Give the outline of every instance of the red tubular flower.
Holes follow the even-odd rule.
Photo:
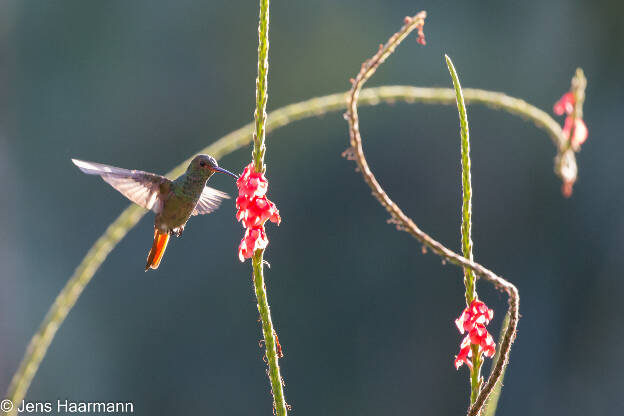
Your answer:
[[[248,228],[247,229],[244,236],[239,246],[239,260],[243,263],[245,259],[251,258],[256,250],[266,248],[268,244],[268,240],[263,226],[258,226],[260,227]]]
[[[255,172],[253,164],[249,164],[241,175],[237,181],[237,186],[239,190],[239,195],[248,197],[249,198],[253,198],[254,196],[261,197],[266,194],[268,187],[268,182],[262,173]]]
[[[562,130],[565,137],[569,138],[572,147],[577,148],[586,141],[588,134],[588,130],[583,120],[581,119],[574,119],[569,115],[565,120],[564,126]],[[572,133],[572,137],[570,138],[571,133]]]
[[[572,92],[565,93],[554,105],[553,110],[555,114],[560,116],[564,114],[571,114],[574,109],[575,98]]]
[[[483,326],[489,323],[493,316],[493,310],[489,309],[484,303],[478,300],[474,300],[467,308],[465,308],[460,317],[454,322],[462,335],[466,331],[471,331],[477,323]]]
[[[467,335],[462,341],[459,354],[456,357],[454,363],[457,371],[461,365],[465,363],[470,369],[474,368],[471,360],[472,352],[470,346],[470,339]]]
[[[486,357],[492,357],[495,352],[495,344],[492,337],[488,332],[486,328],[493,316],[493,310],[489,309],[482,301],[474,300],[462,313],[455,323],[461,334],[467,333],[460,346],[460,352],[456,357],[454,362],[457,370],[464,363],[472,369],[473,365],[472,360],[472,345],[478,346],[479,356],[482,352]]]
[[[281,218],[277,209],[274,203],[268,200],[266,196],[260,197],[249,198],[244,195],[240,195],[235,202],[238,209],[237,216],[237,220],[241,221],[244,227],[252,227],[264,224],[267,220],[279,224],[281,222]]]
[[[567,92],[554,104],[553,111],[556,115],[567,115],[564,123],[563,132],[564,137],[569,140],[572,147],[576,150],[586,141],[588,134],[588,130],[583,120],[579,118],[575,118],[573,115],[576,102],[575,95],[571,92]]]
[[[279,225],[281,218],[275,204],[266,198],[266,193],[268,189],[268,182],[263,173],[255,172],[252,163],[245,168],[243,173],[237,181],[237,185],[239,190],[239,195],[236,201],[237,212],[236,217],[246,229],[245,234],[239,246],[239,258],[242,263],[246,258],[251,258],[256,250],[266,248],[268,244],[268,239],[265,232],[264,223],[268,220]]]
[[[496,345],[493,340],[492,336],[488,333],[484,343],[481,343],[481,347],[483,348],[484,355],[487,357],[491,358],[495,355],[495,351]]]

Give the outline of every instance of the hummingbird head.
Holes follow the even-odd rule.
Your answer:
[[[234,178],[238,179],[238,176],[232,173],[225,169],[219,167],[216,160],[212,156],[201,154],[195,157],[192,161],[188,169],[190,172],[198,174],[203,177],[209,178],[215,172],[219,172],[227,174],[234,177]]]

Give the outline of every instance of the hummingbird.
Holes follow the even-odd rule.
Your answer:
[[[219,167],[215,159],[208,155],[201,154],[194,157],[190,163],[185,173],[174,180],[155,174],[138,170],[129,170],[102,164],[75,159],[71,161],[83,172],[90,175],[99,175],[106,182],[130,200],[138,205],[155,213],[154,234],[153,244],[148,256],[145,271],[158,268],[169,240],[170,234],[180,237],[189,218],[194,215],[209,214],[218,208],[222,199],[230,198],[227,194],[218,190],[206,186],[207,181],[216,171],[238,178],[234,173]]]

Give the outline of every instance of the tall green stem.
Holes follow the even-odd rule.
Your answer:
[[[274,401],[273,405],[277,416],[287,416],[287,405],[285,400],[277,353],[275,331],[273,326],[263,272],[263,257],[264,249],[259,249],[254,254],[252,259],[253,275],[253,282],[261,320],[270,380]],[[268,95],[268,61],[269,39],[269,0],[260,0],[260,7],[258,32],[259,36],[256,91],[255,128],[253,139],[254,145],[252,155],[254,166],[256,172],[263,172],[267,169],[264,164],[264,157],[266,149],[265,140],[267,115],[266,110]]]
[[[268,67],[269,31],[269,0],[260,0],[260,7],[258,32],[259,38],[256,89],[256,106],[254,115],[255,119],[254,146],[252,156],[256,172],[264,172],[265,168],[264,163],[264,155],[266,150],[265,141],[265,127],[267,116],[266,111],[268,96]]]
[[[472,196],[469,130],[467,113],[461,86],[460,82],[453,64],[449,57],[445,55],[446,62],[451,75],[455,91],[460,123],[461,149],[462,179],[462,189],[463,193],[462,204],[462,215],[461,234],[462,252],[464,257],[473,260],[471,232],[471,221],[472,209],[471,200]],[[468,306],[476,297],[475,277],[473,271],[469,269],[464,269],[464,279],[466,290],[465,298]]]
[[[462,204],[462,219],[461,230],[462,252],[464,257],[472,261],[473,260],[471,232],[471,222],[472,208],[471,203],[472,191],[470,166],[471,168],[470,151],[469,130],[467,113],[461,86],[457,73],[451,60],[446,54],[445,56],[446,62],[451,76],[455,91],[460,123],[461,149],[462,179],[462,189],[463,193]],[[471,345],[473,366],[470,372],[470,377],[471,393],[470,398],[471,404],[475,402],[479,394],[481,386],[481,379],[480,374],[483,361],[477,345]],[[464,282],[466,290],[465,294],[466,304],[470,305],[472,301],[477,298],[476,287],[476,281],[474,273],[471,269],[464,268]]]
[[[266,351],[267,362],[269,367],[269,376],[274,399],[274,407],[278,416],[287,415],[287,406],[284,395],[282,379],[280,373],[275,335],[271,318],[263,272],[263,250],[257,250],[252,258],[254,290],[257,298],[259,312],[261,317],[263,334]]]

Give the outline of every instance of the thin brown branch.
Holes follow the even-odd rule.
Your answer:
[[[473,270],[478,276],[490,282],[497,288],[507,293],[509,297],[509,311],[510,319],[499,348],[501,357],[494,367],[488,379],[473,405],[468,409],[468,416],[475,416],[479,414],[502,373],[508,362],[511,345],[515,339],[518,320],[519,296],[517,289],[514,285],[483,266],[452,251],[420,229],[390,198],[381,186],[370,169],[363,151],[357,108],[357,103],[360,91],[365,83],[405,37],[414,30],[418,29],[419,43],[423,43],[424,36],[422,31],[427,13],[423,11],[413,17],[406,17],[404,26],[383,45],[372,58],[363,63],[360,71],[352,81],[352,87],[347,97],[347,107],[346,118],[349,124],[349,130],[351,147],[346,153],[355,160],[364,180],[370,187],[374,196],[390,214],[393,222],[397,224],[398,229],[406,231],[445,260],[458,266]]]

